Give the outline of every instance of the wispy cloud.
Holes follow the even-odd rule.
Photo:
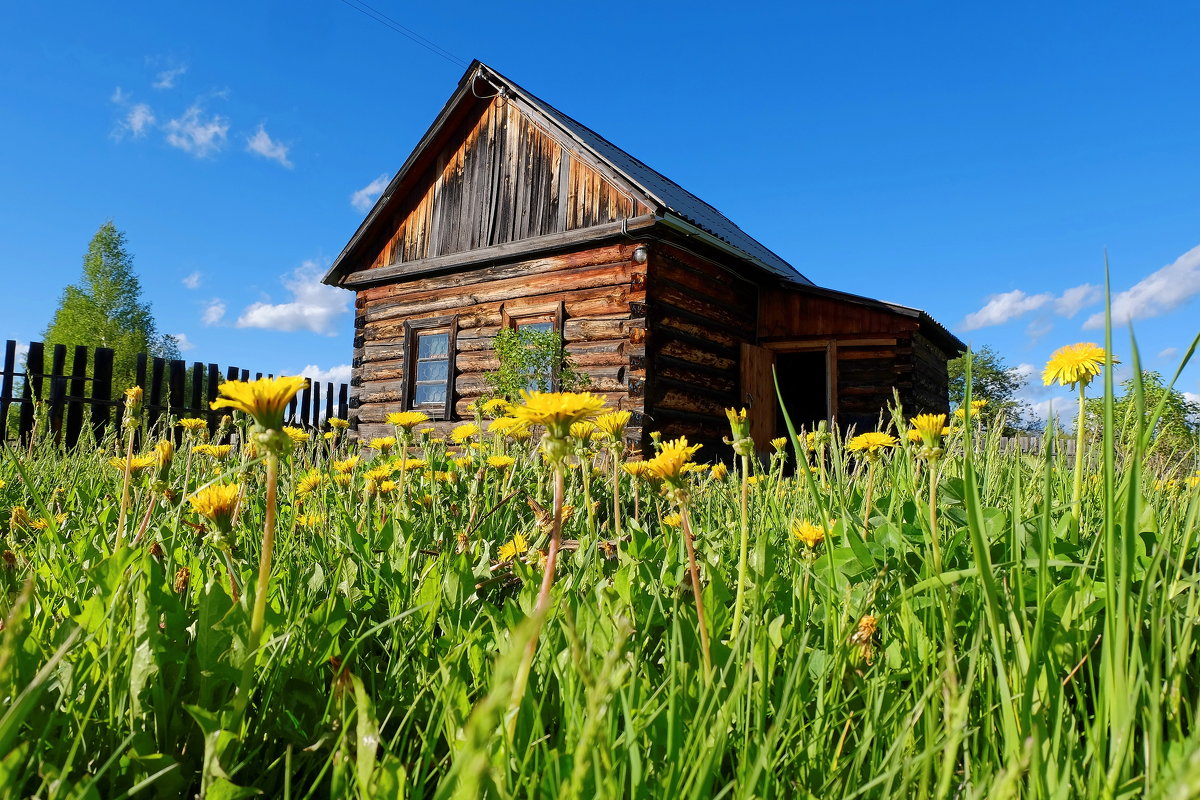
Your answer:
[[[377,199],[387,186],[390,180],[388,174],[381,174],[367,185],[351,194],[350,201],[352,206],[357,210],[364,213],[370,210]]]
[[[1158,359],[1169,360],[1177,358],[1179,354],[1179,349],[1176,347],[1167,347],[1159,352],[1157,355]]]
[[[150,106],[145,103],[134,103],[129,93],[125,92],[121,87],[117,87],[110,98],[113,103],[124,109],[124,115],[119,121],[112,134],[113,138],[119,140],[128,135],[134,138],[140,138],[155,124],[156,118]]]
[[[963,330],[969,331],[1005,323],[1036,309],[1040,308],[1053,301],[1054,296],[1049,293],[1030,295],[1018,289],[1009,292],[990,295],[982,308],[966,316],[962,326]]]
[[[152,85],[157,89],[170,89],[175,87],[177,79],[183,75],[188,69],[187,65],[180,65],[160,71],[157,75],[156,79]]]
[[[315,381],[339,383],[347,383],[351,380],[352,370],[351,365],[347,364],[337,365],[323,370],[313,363],[304,367],[298,374]]]
[[[195,348],[194,344],[185,333],[176,333],[171,335],[175,340],[180,351],[181,352],[189,351]]]
[[[266,131],[264,125],[260,124],[253,135],[247,138],[246,151],[274,161],[287,168],[292,168],[293,164],[288,158],[288,146],[276,140],[272,139]]]
[[[290,332],[306,330],[314,333],[332,336],[338,334],[335,325],[338,317],[349,310],[350,295],[343,290],[320,283],[323,272],[315,261],[307,261],[282,280],[292,298],[287,302],[275,304],[264,302],[254,303],[243,310],[236,323],[238,327],[250,327]]]
[[[227,119],[217,114],[207,115],[199,103],[191,105],[180,117],[169,120],[164,126],[167,143],[200,159],[222,150],[226,142],[230,125]]]
[[[184,287],[191,290],[195,290],[201,285],[202,275],[199,271],[194,271],[182,279],[181,282]]]
[[[1058,314],[1067,318],[1071,318],[1084,308],[1101,300],[1104,292],[1100,286],[1086,283],[1066,290],[1055,301],[1055,310]]]
[[[202,323],[207,326],[212,326],[221,322],[224,318],[226,311],[226,305],[221,299],[212,299],[206,306],[201,317]]]
[[[1181,256],[1174,262],[1151,273],[1128,289],[1117,294],[1112,301],[1112,319],[1114,324],[1124,324],[1132,320],[1159,316],[1174,310],[1200,292],[1200,245]],[[1104,328],[1104,313],[1096,313],[1089,317],[1084,324],[1085,329]]]
[[[988,296],[984,306],[964,318],[962,329],[968,331],[1006,323],[1035,310],[1047,308],[1064,317],[1071,318],[1084,308],[1098,301],[1102,296],[1102,289],[1092,284],[1084,284],[1067,289],[1060,296],[1050,292],[1029,294],[1020,289]],[[1031,327],[1030,334],[1036,338],[1048,331],[1048,323],[1044,321]]]

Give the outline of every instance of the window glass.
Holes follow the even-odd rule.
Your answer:
[[[448,353],[449,337],[448,333],[429,333],[419,335],[418,359],[435,358],[445,358]]]
[[[541,332],[548,332],[554,330],[554,323],[550,321],[531,320],[528,321],[518,320],[515,326]]]
[[[434,381],[445,382],[448,372],[448,364],[446,360],[431,360],[427,361],[417,361],[416,378],[417,382]]]
[[[415,357],[411,366],[410,378],[412,382],[410,404],[411,408],[444,406],[447,400],[451,376],[449,367],[450,353],[450,336],[448,330],[416,331],[414,346],[410,352],[415,352]]]

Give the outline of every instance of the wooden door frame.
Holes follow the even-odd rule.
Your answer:
[[[770,350],[777,356],[782,354],[823,351],[826,355],[826,402],[827,408],[826,421],[832,428],[836,423],[838,402],[837,385],[838,374],[837,363],[837,348],[838,344],[836,339],[821,339],[817,340],[793,340],[774,342],[761,342],[758,346]]]

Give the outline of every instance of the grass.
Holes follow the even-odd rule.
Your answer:
[[[1194,461],[1170,475],[1145,468],[1154,439],[1145,419],[1113,420],[1111,378],[1103,437],[1087,444],[1079,518],[1071,510],[1074,464],[1051,447],[1036,455],[1001,451],[997,434],[971,422],[950,436],[938,466],[936,516],[930,515],[928,465],[905,439],[875,465],[870,507],[864,505],[866,466],[834,435],[819,468],[794,470],[796,456],[817,465],[798,439],[755,472],[748,494],[748,586],[737,636],[731,636],[741,542],[741,475],[692,474],[686,504],[700,567],[713,670],[705,671],[683,537],[667,501],[642,483],[636,514],[630,476],[620,473],[621,538],[611,537],[614,480],[602,446],[587,455],[593,469],[568,469],[563,553],[522,705],[509,717],[520,657],[543,621],[532,617],[541,577],[537,549],[546,547],[553,481],[533,442],[483,435],[459,454],[427,438],[407,456],[404,488],[368,497],[366,472],[401,458],[364,455],[344,487],[330,464],[354,448],[320,439],[301,444],[280,464],[280,514],[262,647],[248,653],[264,503],[264,464],[243,450],[217,461],[180,445],[166,482],[155,488],[148,470],[133,481],[128,540],[116,548],[122,473],[105,462],[125,450],[115,438],[67,453],[45,439],[0,461],[0,526],[5,529],[0,660],[0,791],[6,797],[102,798],[207,796],[332,797],[874,798],[879,797],[1182,798],[1200,796],[1200,658],[1197,653],[1200,486]],[[244,488],[230,560],[242,591],[234,601],[226,559],[185,498],[215,480],[239,480]],[[832,521],[824,542],[809,548],[790,534],[794,521]],[[497,551],[519,533],[530,539],[526,557],[500,562]],[[248,713],[231,714],[249,658]],[[314,492],[298,498],[296,485],[312,469],[325,477]],[[510,468],[490,468],[484,458],[501,450],[516,459]],[[932,519],[936,519],[942,571],[934,571]],[[902,434],[908,426],[899,410],[889,424]],[[732,452],[699,455],[735,463]]]

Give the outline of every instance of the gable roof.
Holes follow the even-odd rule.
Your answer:
[[[715,208],[583,125],[476,60],[468,67],[454,93],[400,170],[396,174],[324,277],[324,282],[332,284],[359,265],[351,263],[365,235],[399,190],[424,150],[436,139],[462,105],[479,97],[475,88],[477,81],[482,80],[507,97],[516,101],[556,138],[571,149],[587,155],[641,195],[648,206],[655,207],[655,213],[669,222],[675,218],[721,241],[738,256],[753,265],[788,281],[811,286],[816,285],[779,256],[746,233]]]

